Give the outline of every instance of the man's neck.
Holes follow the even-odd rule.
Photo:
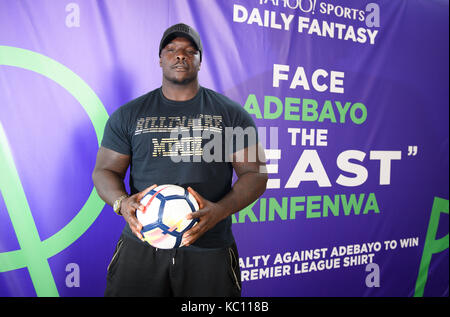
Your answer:
[[[199,84],[196,80],[191,83],[185,85],[181,85],[168,82],[163,79],[162,90],[163,94],[167,99],[175,101],[186,101],[194,98],[200,88]]]

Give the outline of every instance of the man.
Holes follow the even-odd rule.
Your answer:
[[[258,146],[256,141],[249,137],[242,142],[231,141],[232,151],[228,151],[230,139],[225,137],[226,128],[256,129],[253,121],[241,106],[222,95],[200,86],[197,76],[201,66],[203,49],[199,35],[193,28],[184,24],[176,24],[166,30],[161,40],[159,54],[163,77],[162,86],[126,104],[113,113],[107,123],[93,174],[94,184],[100,197],[125,219],[126,225],[120,238],[108,269],[107,284],[105,296],[241,296],[241,284],[237,249],[231,229],[231,215],[252,203],[266,190],[267,175],[263,171],[265,159],[251,159]],[[145,208],[138,202],[157,184],[175,184],[188,189],[198,201],[200,209],[191,215],[200,222],[183,235],[182,248],[167,250],[157,249],[144,242],[141,232],[142,226],[136,218],[136,210]],[[128,167],[130,167],[130,196],[126,192],[123,181]],[[181,143],[192,150],[188,152],[175,146]],[[170,137],[177,128],[182,139]],[[237,176],[237,180],[232,187],[233,168]],[[205,159],[205,153],[212,155],[216,160]],[[211,140],[220,146],[206,146]]]

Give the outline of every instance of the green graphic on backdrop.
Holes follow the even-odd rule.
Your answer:
[[[64,227],[48,239],[41,241],[17,171],[11,149],[5,132],[0,121],[0,189],[20,246],[19,250],[0,253],[0,273],[27,267],[34,287],[38,296],[59,296],[58,291],[47,259],[57,254],[75,242],[91,225],[99,215],[104,206],[104,202],[100,199],[94,187],[86,202],[76,216]],[[108,118],[108,114],[100,100],[88,85],[77,75],[63,65],[41,54],[16,47],[0,46],[0,65],[12,66],[21,68],[35,72],[47,77],[62,86],[80,103],[88,115],[94,127],[99,146],[103,136],[103,129]]]
[[[415,287],[414,297],[423,297],[425,286],[427,281],[430,263],[433,254],[439,253],[449,248],[449,234],[447,234],[443,237],[437,240],[436,239],[440,216],[441,213],[449,214],[449,200],[443,199],[435,196],[433,204],[429,222],[425,240],[422,258],[420,264],[418,276]]]

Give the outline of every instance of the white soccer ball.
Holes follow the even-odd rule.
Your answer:
[[[143,226],[141,233],[146,241],[154,247],[164,249],[179,248],[183,234],[197,223],[197,219],[187,220],[186,216],[190,213],[197,211],[199,208],[197,201],[187,190],[180,186],[170,185],[161,185],[153,189],[146,194],[141,201],[142,205],[147,206],[144,213],[138,209],[136,213],[137,218]]]

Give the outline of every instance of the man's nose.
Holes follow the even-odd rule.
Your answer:
[[[180,60],[184,60],[186,59],[186,55],[184,51],[185,50],[180,49],[178,50],[177,50],[176,54],[176,58]]]

